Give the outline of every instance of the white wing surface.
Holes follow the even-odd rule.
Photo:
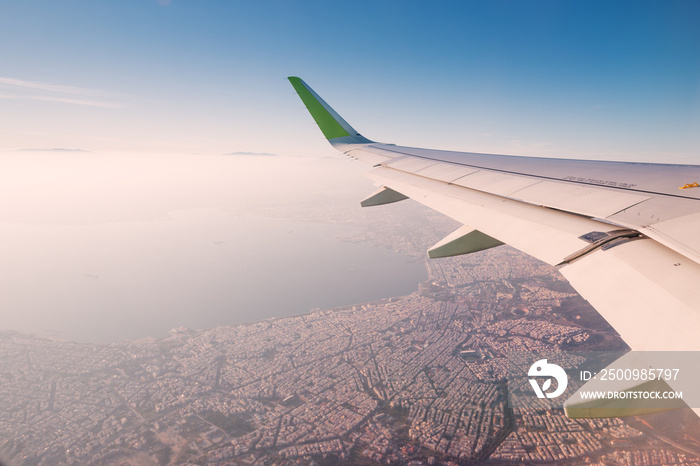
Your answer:
[[[506,243],[552,265],[557,265],[575,289],[596,308],[620,334],[634,351],[700,351],[700,174],[700,166],[555,159],[430,150],[374,142],[362,137],[299,78],[289,77],[290,81],[329,141],[339,152],[374,166],[368,175],[382,189],[362,203],[373,205],[394,202],[409,197],[466,225],[432,249],[431,258],[467,253]]]

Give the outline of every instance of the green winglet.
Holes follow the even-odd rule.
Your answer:
[[[345,122],[312,90],[299,77],[288,77],[288,79],[307,108],[326,138],[329,140],[341,137],[351,136],[346,127],[353,129]]]

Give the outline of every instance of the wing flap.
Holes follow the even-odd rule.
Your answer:
[[[696,213],[689,215],[675,218],[644,227],[639,230],[663,244],[676,250],[700,263],[700,227],[700,213]]]
[[[559,270],[576,290],[594,306],[619,333],[632,349],[642,351],[677,351],[700,350],[700,307],[700,288],[697,281],[700,276],[700,264],[650,239],[642,239],[625,243],[606,250],[599,249],[564,267]]]

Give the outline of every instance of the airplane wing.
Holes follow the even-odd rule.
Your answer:
[[[594,306],[619,333],[632,349],[638,351],[700,351],[700,166],[555,159],[421,149],[374,142],[361,135],[343,119],[299,77],[288,77],[290,81],[328,141],[339,151],[373,166],[368,175],[381,189],[363,201],[361,205],[378,205],[411,198],[461,222],[465,225],[429,250],[430,257],[441,257],[474,252],[505,243],[552,265],[560,266],[560,271],[578,292]],[[567,415],[583,415],[571,406]],[[595,416],[595,410],[588,410],[584,415]]]

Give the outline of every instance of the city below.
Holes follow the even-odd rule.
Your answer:
[[[298,316],[205,330],[175,329],[168,338],[108,344],[76,343],[10,332],[0,333],[2,396],[0,400],[0,457],[10,464],[426,464],[523,463],[616,464],[700,464],[699,423],[690,409],[641,418],[569,420],[560,409],[509,408],[506,391],[507,353],[514,351],[571,350],[621,350],[626,346],[601,317],[566,283],[557,270],[505,246],[469,256],[428,261],[430,279],[411,295]]]

